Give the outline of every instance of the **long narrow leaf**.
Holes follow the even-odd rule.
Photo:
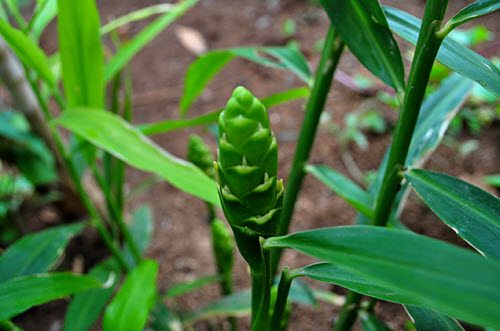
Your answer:
[[[179,129],[208,124],[216,122],[223,109],[218,109],[218,110],[189,119],[170,120],[149,124],[138,125],[139,130],[144,134],[151,135],[170,132]],[[309,89],[305,87],[299,87],[271,95],[260,100],[268,108],[290,101],[306,98],[309,94]]]
[[[130,23],[148,18],[151,16],[168,12],[172,9],[173,5],[165,3],[163,4],[158,4],[142,8],[115,19],[102,26],[100,30],[101,35],[104,35],[110,32]]]
[[[500,70],[490,61],[448,37],[445,38],[437,55],[437,60],[454,71],[477,82],[485,88],[500,96]],[[415,45],[417,41],[421,24],[421,20],[401,10],[390,7],[385,7],[385,12],[392,30],[411,43]]]
[[[58,0],[58,28],[60,59],[61,59],[63,84],[68,107],[77,107],[81,106],[101,108],[104,106],[104,82],[103,78],[104,70],[103,54],[99,31],[100,24],[98,11],[94,0]]]
[[[32,18],[31,27],[31,31],[37,40],[38,40],[45,29],[50,22],[54,19],[57,14],[57,0],[47,0],[37,5],[37,10],[34,17]],[[38,6],[42,6],[39,9]]]
[[[466,22],[476,18],[482,16],[492,13],[500,9],[500,2],[497,0],[478,0],[465,7],[461,10],[446,24],[451,30]]]
[[[145,136],[127,122],[118,116],[106,111],[91,109],[77,109],[64,112],[54,122],[64,127],[132,166],[145,171],[158,174],[174,186],[215,205],[220,205],[216,183],[194,165],[170,154]]]
[[[32,307],[54,300],[66,297],[73,294],[87,290],[102,287],[102,284],[93,277],[79,275],[68,273],[51,273],[49,274],[40,274],[25,276],[14,278],[0,284],[0,320],[5,320],[15,316],[27,310]]]
[[[62,255],[69,240],[83,229],[84,224],[67,225],[55,227],[32,234],[26,235],[11,245],[0,257],[0,283],[16,277],[38,273],[46,272],[57,262]]]
[[[362,63],[376,76],[389,85],[393,87],[398,91],[404,91],[404,67],[399,49],[393,37],[388,25],[387,20],[381,7],[377,0],[322,0],[321,2],[335,27],[339,32],[343,40],[352,52],[358,59]]]
[[[500,327],[500,289],[497,284],[500,277],[500,261],[493,259],[486,259],[467,250],[433,239],[406,231],[370,226],[342,226],[344,227],[326,228],[296,233],[286,236],[267,239],[264,246],[268,248],[291,248],[308,255],[330,262],[305,267],[301,269],[303,275],[325,282],[334,283],[376,298],[401,303],[426,307],[456,318],[483,326]]]
[[[156,287],[156,280],[158,272],[158,262],[151,260],[145,260],[129,273],[117,294],[106,309],[103,319],[103,331],[142,331],[146,324],[148,315],[155,303]]]
[[[198,2],[198,0],[184,0],[173,7],[165,14],[147,26],[130,41],[121,47],[117,54],[112,57],[106,65],[104,75],[106,81],[109,81],[113,77],[141,50],[162,31],[184,13]]]
[[[345,200],[353,207],[367,217],[370,218],[372,217],[371,199],[370,195],[355,183],[348,178],[332,169],[329,167],[322,165],[313,166],[309,165],[304,169],[309,173],[325,184]]]
[[[55,84],[55,79],[50,69],[48,58],[44,52],[27,36],[21,31],[9,25],[6,21],[0,20],[0,33],[10,47],[16,55],[26,66],[35,70],[40,77],[47,83],[53,87]]]
[[[445,223],[456,231],[458,235],[468,242],[479,251],[487,257],[500,258],[500,199],[481,189],[457,178],[443,174],[422,170],[415,169],[406,172],[405,176],[417,193],[424,201],[439,217]]]

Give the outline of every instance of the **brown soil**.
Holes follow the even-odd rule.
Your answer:
[[[320,55],[311,51],[315,42],[324,36],[329,21],[322,11],[307,1],[279,1],[205,0],[165,31],[139,54],[132,62],[134,93],[134,123],[158,121],[178,117],[178,102],[182,93],[184,72],[195,57],[179,43],[172,31],[180,25],[197,29],[206,39],[210,49],[247,45],[284,45],[287,41],[280,31],[285,20],[292,17],[297,23],[297,40],[314,69]],[[175,283],[214,273],[208,230],[205,221],[205,210],[202,202],[163,183],[131,203],[130,210],[144,203],[151,204],[156,221],[153,242],[146,255],[160,262],[159,288],[164,289]],[[241,60],[234,60],[210,85],[188,115],[193,116],[222,107],[235,85],[245,85],[258,96],[263,96],[302,84],[289,73],[260,67]],[[307,177],[294,214],[292,232],[319,227],[352,224],[356,212],[343,201],[315,179]],[[499,132],[497,125],[488,129],[479,137],[481,148],[464,159],[459,158],[450,148],[441,146],[426,167],[470,179],[500,171]],[[279,139],[281,177],[288,174],[303,113],[303,102],[294,102],[271,109],[271,121]],[[401,220],[415,231],[463,245],[456,235],[439,221],[415,196],[411,195]],[[323,305],[316,309],[300,306],[294,306],[289,330],[328,330],[339,307]],[[59,330],[62,323],[65,305],[62,300],[30,311],[15,321],[26,330]],[[367,99],[335,82],[326,110],[336,122],[341,122],[346,114],[363,106]],[[348,175],[340,158],[339,147],[333,134],[324,126],[319,131],[310,162],[327,164]],[[363,151],[352,146],[351,153],[362,171],[375,170],[389,141],[389,136],[370,135],[370,150]],[[198,128],[153,137],[156,142],[175,155],[185,158],[187,138],[192,131],[203,135],[215,151],[215,142],[208,131]],[[151,1],[108,1],[99,1],[103,22],[146,5],[152,5]],[[210,286],[183,297],[175,303],[179,309],[188,310],[200,307],[219,296],[217,286]],[[408,318],[400,306],[382,302],[377,308],[385,322],[400,331]],[[250,286],[247,271],[242,259],[238,257],[234,278],[236,290]],[[350,54],[344,54],[340,64],[340,69],[349,74],[359,73],[368,74]],[[307,257],[287,251],[283,263],[292,267],[301,266],[312,261]],[[403,9],[422,17],[424,1],[405,2]],[[129,189],[138,184],[147,175],[130,169],[127,179]],[[44,39],[44,47],[51,51],[57,47],[52,28]],[[395,122],[394,113],[373,99],[389,122]],[[450,14],[465,5],[466,1],[450,1]],[[491,18],[486,21],[489,29],[499,32],[500,23]],[[143,25],[134,23],[129,32],[134,33]],[[401,7],[401,2],[393,0],[383,3]],[[242,330],[248,329],[248,320],[241,319]],[[206,330],[207,326],[200,322],[195,329]],[[80,242],[88,250],[96,249],[91,245]],[[87,257],[94,255],[84,249],[83,254]],[[87,268],[95,258],[86,259]],[[329,287],[312,281],[314,286]]]

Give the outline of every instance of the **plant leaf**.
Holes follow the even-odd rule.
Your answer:
[[[132,166],[145,171],[158,174],[174,186],[215,205],[220,205],[216,183],[195,166],[168,153],[142,134],[127,122],[118,116],[106,111],[91,109],[74,109],[62,113],[54,122],[77,134],[102,149]]]
[[[500,258],[500,199],[479,188],[452,176],[434,172],[414,169],[405,173],[405,177],[421,198],[438,216],[444,222],[453,229],[462,238],[487,257]]]
[[[156,288],[156,280],[158,272],[158,263],[153,260],[144,260],[135,268],[129,273],[118,292],[106,309],[103,318],[103,331],[142,331],[146,324],[149,313],[155,304]]]
[[[414,306],[410,306],[406,305],[405,309],[412,320],[415,326],[418,331],[433,331],[437,330],[444,331],[464,331],[461,325],[456,320],[431,310]]]
[[[101,108],[104,106],[104,84],[103,75],[104,71],[103,54],[99,31],[99,15],[96,7],[95,0],[82,0],[78,1],[68,0],[58,0],[58,24],[59,46],[63,83],[68,108],[82,106]]]
[[[130,222],[129,226],[130,232],[141,254],[145,252],[151,240],[153,232],[154,225],[154,221],[152,211],[150,205],[142,205],[133,212],[131,224]],[[127,244],[124,250],[125,258],[129,265],[134,265],[134,259],[132,254]]]
[[[73,274],[71,273],[51,273],[49,274],[38,274],[14,278],[4,282],[0,283],[0,320],[8,319],[17,315],[25,311],[34,306],[38,305],[58,299],[80,292],[91,289],[102,287],[102,284],[92,277]]]
[[[407,231],[370,226],[339,226],[296,233],[286,236],[266,239],[265,248],[292,248],[300,252],[330,262],[303,267],[300,272],[304,275],[320,281],[341,285],[357,292],[383,300],[426,307],[456,318],[479,325],[496,327],[500,326],[500,289],[497,284],[500,277],[500,261],[493,259],[486,259],[467,250],[430,238]]]
[[[185,0],[170,8],[172,9],[148,25],[131,40],[122,46],[116,54],[110,59],[106,65],[104,75],[106,83],[111,79],[128,64],[133,57],[139,52],[162,31],[179,17],[183,15],[186,11],[196,4],[199,0]]]
[[[367,67],[372,73],[384,82],[399,91],[404,91],[404,68],[400,52],[390,30],[382,8],[377,0],[353,0],[349,1],[339,0],[322,0],[321,2],[335,27],[339,32],[342,39],[353,53],[363,65]]]
[[[66,246],[70,239],[81,231],[86,224],[81,223],[76,224],[55,227],[24,236],[6,249],[0,257],[0,283],[1,283],[16,277],[45,272],[51,269],[57,262],[62,255]]]
[[[137,21],[149,18],[151,16],[158,14],[162,14],[171,11],[174,5],[167,3],[158,4],[149,6],[131,12],[112,20],[101,27],[100,31],[101,35],[107,34],[114,30],[131,23]]]
[[[50,22],[54,19],[57,14],[57,0],[47,0],[42,3],[40,3],[36,6],[44,6],[36,12],[36,16],[32,19],[31,26],[31,31],[37,41],[45,29]]]
[[[70,303],[65,316],[64,327],[65,331],[88,331],[98,319],[112,295],[120,277],[121,272],[117,263],[112,259],[107,259],[94,267],[89,271],[88,275],[94,277],[102,282],[110,285],[110,287],[93,289],[76,295]]]
[[[188,112],[189,108],[216,74],[221,70],[232,60],[236,57],[240,57],[261,65],[276,68],[288,70],[292,72],[309,85],[313,76],[312,75],[306,60],[300,51],[294,47],[290,46],[284,47],[242,47],[210,51],[202,55],[190,64],[186,74],[185,79],[183,94],[180,101],[180,115],[183,116]],[[264,56],[260,53],[267,54],[273,58]]]
[[[448,37],[444,39],[437,56],[437,60],[452,70],[475,81],[498,96],[500,95],[500,70],[490,61],[466,47]],[[386,6],[384,9],[392,30],[414,45],[416,44],[421,24],[421,20],[405,12],[398,9]]]
[[[28,67],[33,69],[45,82],[51,86],[55,86],[55,79],[50,69],[48,58],[44,52],[27,36],[20,30],[12,27],[6,21],[0,20],[0,33],[6,42],[22,63]]]
[[[371,199],[370,195],[359,186],[348,178],[328,166],[320,165],[309,165],[305,167],[305,171],[311,174],[335,192],[353,207],[367,217],[370,218],[372,217]]]
[[[364,311],[361,311],[359,315],[360,315],[360,319],[361,323],[362,331],[389,331],[391,330],[384,322],[379,319],[372,313],[368,313]]]
[[[462,9],[451,19],[447,22],[446,26],[449,26],[450,31],[455,28],[462,24],[471,20],[494,12],[500,9],[500,2],[497,0],[477,0]]]
[[[209,284],[215,283],[222,278],[218,275],[210,275],[208,276],[204,276],[196,279],[192,281],[182,283],[171,286],[166,292],[164,296],[166,298],[172,298],[180,296],[193,291],[201,288]]]
[[[143,134],[150,135],[169,132],[179,129],[208,124],[216,122],[223,109],[218,109],[218,110],[189,119],[170,120],[149,124],[139,125],[139,129]],[[277,93],[261,99],[262,103],[268,108],[287,102],[308,97],[310,92],[307,87],[298,87],[300,88],[295,88],[282,92]]]

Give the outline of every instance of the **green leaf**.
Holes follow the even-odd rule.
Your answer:
[[[371,219],[373,212],[371,206],[371,196],[359,186],[348,178],[331,168],[323,165],[309,165],[305,167],[305,171],[311,174],[334,191],[335,192],[353,207],[367,217]]]
[[[149,327],[152,331],[181,331],[183,330],[181,321],[177,313],[171,310],[162,302],[159,299],[152,310],[151,315],[151,321]]]
[[[32,307],[58,299],[63,298],[76,293],[91,289],[102,287],[101,283],[92,277],[73,274],[71,273],[51,273],[49,274],[38,274],[14,278],[4,282],[0,283],[0,320],[8,319],[17,315],[27,310]]]
[[[450,123],[456,114],[468,97],[474,85],[472,81],[457,74],[452,74],[442,82],[438,89],[426,98],[421,108],[406,161],[405,165],[408,167],[423,163],[432,152],[439,146]]]
[[[156,280],[158,272],[158,262],[151,260],[144,260],[135,268],[129,273],[118,292],[106,309],[103,318],[103,331],[142,331],[146,324],[149,313],[155,304],[156,290]]]
[[[495,187],[500,187],[500,174],[495,174],[493,175],[489,175],[484,177],[484,182],[489,185]]]
[[[37,41],[45,29],[50,22],[54,19],[57,14],[57,0],[47,0],[38,4],[36,13],[31,23],[31,30]]]
[[[138,128],[143,134],[150,135],[169,132],[179,129],[208,124],[216,122],[223,109],[218,109],[218,110],[196,117],[188,119],[170,120],[149,124],[138,125]],[[264,105],[268,108],[290,101],[307,98],[309,96],[310,90],[306,87],[298,87],[300,88],[295,88],[282,92],[276,93],[262,99],[261,100]]]
[[[483,87],[500,96],[500,70],[492,62],[448,37],[444,39],[437,56],[437,60],[452,70],[479,83]],[[390,7],[384,7],[391,29],[408,41],[415,45],[417,41],[421,24],[421,20],[403,11]]]
[[[106,111],[90,109],[77,109],[65,111],[54,122],[64,127],[132,166],[145,171],[158,174],[174,186],[215,205],[220,205],[216,183],[195,166],[168,153],[142,134],[127,122],[118,116]]]
[[[189,67],[186,74],[183,94],[180,101],[180,112],[181,116],[185,115],[191,105],[201,93],[205,87],[220,70],[232,60],[236,57],[240,57],[261,65],[275,68],[288,70],[292,72],[309,85],[312,78],[310,70],[306,60],[297,48],[290,46],[284,47],[242,47],[217,50],[205,53],[196,59]]]
[[[169,288],[166,292],[164,296],[166,298],[172,298],[180,296],[193,291],[201,288],[205,286],[217,282],[222,278],[218,275],[211,275],[207,276],[201,277],[191,281],[174,285]]]
[[[121,273],[118,264],[112,259],[107,259],[94,267],[89,271],[88,275],[94,277],[100,281],[110,286],[107,287],[94,289],[77,294],[70,303],[65,317],[64,326],[65,331],[88,331],[98,319],[113,294],[115,288],[118,283]]]
[[[45,272],[51,269],[58,261],[62,255],[69,240],[83,229],[84,224],[79,223],[77,224],[67,225],[55,227],[25,236],[20,239],[7,248],[0,257],[0,283],[16,277],[21,276]]]
[[[174,6],[168,3],[162,3],[142,8],[126,14],[111,21],[101,27],[100,31],[101,35],[104,35],[123,26],[127,25],[133,22],[149,18],[151,16],[164,13],[171,11]]]
[[[377,0],[353,0],[349,1],[339,0],[322,0],[321,2],[335,27],[339,32],[342,39],[357,58],[364,65],[376,76],[389,85],[393,87],[398,91],[404,91],[404,68],[400,52],[390,30],[384,13]]]
[[[106,65],[104,75],[106,81],[108,81],[112,78],[128,64],[130,60],[161,32],[179,17],[183,15],[186,11],[196,4],[199,0],[185,0],[172,7],[170,11],[163,15],[147,26],[131,40],[122,46],[116,54],[110,59]]]
[[[450,31],[462,24],[471,20],[494,12],[500,9],[500,2],[497,0],[477,0],[462,9],[451,19],[446,23],[445,30]]]
[[[422,170],[413,169],[405,173],[405,177],[418,194],[424,201],[438,216],[444,222],[453,229],[462,238],[487,257],[500,258],[500,199],[481,189],[457,178],[443,174]]]
[[[61,59],[63,84],[68,108],[82,106],[101,108],[104,107],[104,67],[102,46],[99,31],[99,15],[96,7],[95,0],[58,0],[58,28],[60,59]]]
[[[23,64],[32,69],[49,85],[54,86],[55,84],[55,79],[50,69],[48,58],[44,52],[27,36],[21,31],[12,27],[6,22],[0,19],[0,34],[2,35],[6,42],[19,59],[21,60]]]
[[[132,216],[132,220],[129,226],[130,231],[132,238],[135,242],[141,254],[145,252],[151,240],[153,232],[154,225],[154,221],[152,211],[150,205],[142,205],[134,211]],[[134,265],[134,259],[132,254],[128,246],[126,245],[124,255],[125,253],[125,258],[130,265]]]
[[[405,309],[411,318],[417,330],[418,331],[433,331],[437,330],[444,331],[464,331],[461,325],[456,320],[431,310],[414,306],[405,306]]]
[[[400,303],[426,307],[456,318],[478,325],[500,327],[500,289],[497,284],[500,277],[500,261],[493,259],[486,259],[467,250],[430,238],[407,231],[370,226],[343,226],[300,232],[281,237],[270,238],[265,241],[264,248],[292,248],[302,253],[330,262],[311,265],[300,269],[300,274],[325,282],[338,284],[360,293],[380,299]]]

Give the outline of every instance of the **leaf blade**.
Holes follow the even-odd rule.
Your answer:
[[[453,18],[452,17],[446,25],[451,30],[466,22],[471,20],[494,12],[500,9],[500,3],[496,0],[478,0],[461,9]]]
[[[468,242],[485,256],[495,258],[500,258],[500,200],[487,192],[457,178],[443,174],[429,171],[413,169],[405,173],[405,177],[421,198],[439,217],[445,223],[456,231],[458,235]]]

